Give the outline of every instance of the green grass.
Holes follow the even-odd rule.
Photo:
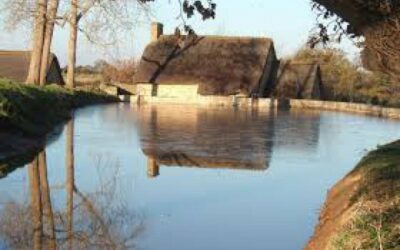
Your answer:
[[[38,136],[43,135],[48,132],[57,124],[69,118],[71,110],[87,105],[107,102],[116,101],[115,97],[111,97],[101,92],[86,91],[78,90],[70,90],[56,85],[52,85],[44,87],[31,86],[12,82],[4,79],[0,79],[0,127],[4,131],[13,131],[28,136]]]
[[[362,176],[361,182],[357,192],[353,196],[351,200],[351,205],[355,210],[354,214],[349,222],[343,227],[335,238],[331,248],[336,250],[359,249],[371,249],[400,250],[400,140],[381,147],[367,155],[353,171],[352,174],[358,174]]]

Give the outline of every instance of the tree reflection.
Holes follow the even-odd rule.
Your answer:
[[[28,169],[29,173],[31,203],[32,217],[33,241],[32,239],[33,245],[33,249],[38,250],[42,248],[42,239],[43,235],[42,234],[43,230],[42,225],[42,210],[41,197],[40,182],[40,178],[38,164],[38,158],[36,157],[30,165]]]
[[[53,211],[51,202],[50,191],[47,172],[47,165],[46,152],[42,151],[39,155],[38,159],[39,169],[40,188],[41,200],[44,218],[47,220],[43,222],[43,231],[45,232],[44,236],[45,236],[46,249],[57,249],[55,230]]]
[[[87,193],[80,190],[75,181],[74,156],[74,121],[72,120],[67,124],[66,135],[66,176],[65,191],[66,195],[65,206],[61,204],[55,208],[52,203],[51,191],[58,192],[63,192],[49,185],[49,179],[47,169],[47,159],[45,150],[39,153],[28,167],[30,201],[25,203],[10,202],[4,205],[0,217],[0,233],[2,240],[0,247],[16,249],[131,249],[136,247],[137,236],[145,229],[140,220],[123,202],[117,195],[117,184],[118,164],[107,161],[100,157],[96,159],[95,166],[100,180],[95,191]],[[111,175],[107,170],[113,169]]]
[[[66,202],[67,206],[66,208],[67,214],[67,221],[66,225],[67,239],[68,244],[67,249],[73,249],[73,204],[74,178],[74,146],[73,148],[74,140],[74,120],[72,119],[67,123],[66,146],[66,184],[67,198]]]

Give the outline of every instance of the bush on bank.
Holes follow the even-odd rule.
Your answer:
[[[366,156],[352,172],[349,176],[361,176],[356,191],[351,198],[350,203],[353,213],[341,229],[331,243],[330,249],[340,250],[351,249],[380,249],[393,250],[400,249],[400,140],[393,143],[380,147]]]

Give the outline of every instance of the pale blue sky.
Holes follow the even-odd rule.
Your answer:
[[[195,18],[188,21],[199,34],[210,35],[256,36],[273,38],[277,52],[279,57],[290,55],[305,43],[310,31],[314,26],[316,14],[312,12],[309,0],[283,0],[279,1],[263,0],[248,0],[244,1],[222,0],[214,0],[217,4],[217,18],[213,20],[204,22]],[[179,12],[177,0],[158,0],[152,5],[152,12],[148,18],[144,18],[136,27],[132,27],[132,33],[116,47],[101,48],[90,44],[81,34],[78,50],[78,64],[89,64],[100,58],[112,59],[134,57],[139,58],[146,44],[151,40],[149,30],[151,21],[158,21],[164,23],[166,33],[171,33],[181,22],[176,18]],[[29,45],[30,31],[22,28],[7,35],[1,31],[0,49],[27,49]],[[66,63],[66,57],[68,33],[68,29],[58,28],[55,35],[53,50],[59,58],[62,65]],[[354,57],[358,51],[348,41],[338,46],[347,52],[350,57]]]

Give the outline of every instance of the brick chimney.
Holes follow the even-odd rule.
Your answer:
[[[157,41],[160,36],[163,35],[163,25],[162,23],[154,22],[151,25],[151,40],[152,42]]]

